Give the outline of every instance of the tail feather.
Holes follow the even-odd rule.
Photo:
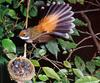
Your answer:
[[[55,7],[48,13],[51,14],[58,10],[59,5],[55,5],[57,4],[53,5]],[[59,10],[61,8],[60,6]]]
[[[72,17],[71,17],[67,19],[64,19],[58,22],[59,26],[61,24],[68,23],[72,23],[75,19]]]
[[[56,14],[60,17],[66,14],[70,11],[72,7],[66,8],[65,6],[65,8],[58,12],[53,13]]]
[[[62,26],[56,27],[58,28],[54,30],[56,31],[60,31],[59,32],[62,30],[69,30],[74,28],[76,26],[72,23],[68,24],[63,24]]]
[[[71,11],[67,13],[65,14],[67,15],[63,15],[60,17],[59,18],[58,22],[59,22],[72,18],[70,17],[73,16],[74,13]],[[67,21],[65,21],[65,22],[66,22]]]
[[[74,21],[74,17],[73,16],[74,12],[70,10],[72,9],[71,5],[70,7],[69,4],[52,4],[47,13],[45,17],[42,19],[41,20],[39,23],[38,28],[40,30],[42,30],[46,32],[53,33],[57,35],[57,34],[60,35],[65,36],[66,32],[67,34],[69,30],[75,27],[74,23],[71,23]]]
[[[57,10],[53,12],[51,10],[51,13],[56,14],[60,14],[64,12],[69,6],[69,4],[63,5],[63,4],[57,7],[59,8],[55,9]]]

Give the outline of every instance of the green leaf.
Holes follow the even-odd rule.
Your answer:
[[[40,67],[40,65],[38,61],[39,60],[31,60],[32,64],[37,67]]]
[[[45,4],[44,1],[36,1],[34,4],[37,6],[43,6]]]
[[[52,83],[70,83],[67,77],[63,77],[60,81],[57,80]]]
[[[64,61],[63,63],[66,68],[71,68],[71,65],[68,61]]]
[[[100,67],[97,71],[96,69],[94,76],[96,76],[99,80],[100,78]]]
[[[10,33],[6,36],[8,37],[11,38],[9,37],[14,37],[14,33],[10,31],[8,32]]]
[[[99,80],[96,78],[92,76],[85,76],[81,78],[75,81],[77,82],[74,83],[99,83],[100,81],[100,80]]]
[[[2,43],[3,48],[7,50],[7,52],[11,52],[16,53],[16,47],[12,40],[8,39],[4,39],[3,38]]]
[[[67,1],[73,4],[76,4],[77,2],[81,4],[84,4],[84,0],[69,0]]]
[[[90,62],[86,62],[86,67],[89,71],[91,74],[95,71],[96,68],[94,63],[91,61]]]
[[[68,79],[69,78],[64,77],[61,81],[63,83],[70,83]]]
[[[7,3],[11,4],[12,0],[6,0]]]
[[[42,49],[39,50],[39,55],[44,56],[46,54],[46,50]]]
[[[74,33],[72,33],[72,35],[79,36],[80,36],[80,35],[77,29],[75,28],[73,29]]]
[[[16,29],[24,29],[24,22],[18,22],[20,23],[16,24]]]
[[[6,59],[0,55],[0,64],[3,64],[8,62],[7,59]]]
[[[4,3],[6,1],[4,0],[0,0],[0,3]]]
[[[13,2],[13,8],[17,8],[21,5],[19,5],[19,1],[17,0],[12,0]]]
[[[96,66],[100,66],[100,57],[99,56],[97,57],[93,60],[93,62]]]
[[[82,72],[78,69],[73,69],[74,74],[78,77],[80,78],[84,76]]]
[[[63,55],[64,53],[64,55],[68,53],[65,49],[62,53]]]
[[[66,69],[60,69],[58,73],[58,74],[61,78],[66,77],[68,77],[65,75],[68,75],[68,70]]]
[[[21,5],[20,10],[23,15],[26,16],[26,7],[23,5]]]
[[[77,2],[81,3],[79,4],[84,4],[84,1],[86,0],[77,0]]]
[[[98,57],[95,57],[95,59],[100,60],[100,56],[96,56]]]
[[[38,82],[34,82],[37,83],[47,83],[42,81],[36,81]]]
[[[73,42],[66,41],[67,49],[69,49],[76,48],[77,44]]]
[[[56,1],[62,3],[60,4],[64,3],[64,0],[54,0]]]
[[[77,18],[76,18],[74,22],[75,25],[78,26],[86,26],[88,25],[81,20]]]
[[[3,9],[0,8],[0,23],[2,23],[4,18],[3,17]]]
[[[29,14],[32,18],[33,17],[37,16],[38,11],[36,6],[34,6],[30,9]]]
[[[39,74],[38,77],[41,81],[47,81],[49,78],[45,75]]]
[[[24,83],[33,83],[32,80],[26,80],[28,81],[24,81]]]
[[[75,62],[75,66],[82,71],[85,70],[85,62],[78,56],[76,56],[74,60]]]
[[[9,59],[13,59],[17,57],[18,56],[13,53],[7,53],[6,55]]]
[[[77,0],[68,0],[68,2],[73,3],[71,4],[76,4]]]
[[[58,41],[58,42],[62,48],[62,49],[66,50],[67,46],[66,41],[64,41],[64,40],[59,38]]]
[[[60,77],[59,76],[52,68],[48,67],[44,67],[42,68],[46,75],[51,78],[53,79],[60,80]]]
[[[33,51],[34,57],[38,57],[37,58],[41,57],[39,53],[40,50],[42,50],[38,48]]]
[[[8,13],[7,13],[11,18],[16,19],[17,17],[16,13],[13,9],[9,9]]]
[[[69,49],[76,48],[77,45],[73,42],[65,41],[62,39],[58,39],[58,42],[64,50]]]
[[[4,34],[3,33],[4,29],[3,31],[3,27],[0,26],[0,38],[2,38]]]
[[[49,41],[46,45],[46,46],[49,51],[50,52],[54,55],[56,56],[56,59],[59,51],[60,51],[58,47],[58,45],[56,41]]]

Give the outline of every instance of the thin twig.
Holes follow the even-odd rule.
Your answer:
[[[88,1],[85,1],[85,2],[90,4],[94,6],[100,7],[98,4]]]
[[[58,66],[56,65],[54,64],[56,63],[54,63],[49,59],[46,57],[44,55],[42,59],[46,60],[50,62],[52,64],[59,70],[60,70]]]
[[[99,6],[100,4],[100,2],[97,0],[96,1],[96,2]]]
[[[91,38],[93,36],[90,36],[83,38],[81,41],[77,43],[77,47],[78,46],[83,42],[86,40]],[[100,33],[95,34],[96,38],[99,34],[100,36]]]
[[[80,30],[78,30],[79,32],[83,34],[90,35],[91,37],[91,33],[82,31]],[[100,41],[100,38],[96,35],[95,34],[96,38],[97,39]]]
[[[27,6],[26,17],[25,26],[26,30],[28,26],[28,21],[29,13],[30,1],[31,0],[28,0]],[[25,42],[24,47],[24,57],[26,57],[27,44]]]
[[[40,67],[36,75],[37,78],[41,70],[41,67]]]
[[[68,56],[66,60],[67,60],[71,57],[74,52],[82,48],[84,48],[84,46],[80,47],[78,47],[74,49],[72,50],[71,51]],[[92,36],[87,36],[89,37],[86,37],[79,42],[78,41],[77,46],[79,46],[81,43],[90,38],[92,38]],[[95,36],[100,35],[100,33],[94,34],[97,35]],[[90,47],[92,46],[87,46]],[[86,47],[86,46],[85,45],[85,47]]]
[[[49,61],[53,66],[54,64],[54,68],[55,66],[60,72],[60,68],[53,62],[49,59],[46,57],[44,55],[42,59]],[[64,76],[66,74],[61,71],[61,72]]]
[[[23,1],[24,0],[19,0],[21,1],[18,3],[18,7]]]
[[[78,30],[80,33],[88,35],[92,35],[90,33],[86,31],[86,32],[79,30]]]
[[[100,46],[97,40],[94,32],[93,32],[91,23],[89,19],[86,14],[85,15],[82,11],[81,14],[84,18],[88,24],[88,28],[90,32],[94,42],[97,48],[98,52],[100,52]]]
[[[58,66],[61,67],[63,67],[63,64],[62,63],[57,61],[52,60],[50,60]]]
[[[29,27],[28,26],[28,21],[29,13],[30,1],[30,0],[28,0],[27,8],[26,15],[26,20],[25,24],[26,24],[25,28]]]
[[[71,57],[74,52],[80,49],[84,48],[93,47],[93,45],[85,45],[87,46],[82,46],[74,49],[70,52],[66,60],[67,60]]]
[[[83,13],[92,12],[100,11],[100,8],[96,8],[98,9],[94,9],[84,10],[79,11],[75,11],[74,10],[75,14],[83,12]]]

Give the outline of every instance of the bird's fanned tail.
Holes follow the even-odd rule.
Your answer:
[[[70,10],[73,8],[67,4],[63,3],[65,4],[52,4],[49,9],[46,15],[43,19],[42,18],[37,26],[37,29],[42,32],[45,32],[54,34],[60,36],[65,36],[66,34],[67,33],[76,26],[75,25],[73,22],[74,20],[73,14],[74,16],[74,12]]]

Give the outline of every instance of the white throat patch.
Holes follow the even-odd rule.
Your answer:
[[[21,37],[20,35],[20,38],[24,40],[27,40],[31,37]]]

